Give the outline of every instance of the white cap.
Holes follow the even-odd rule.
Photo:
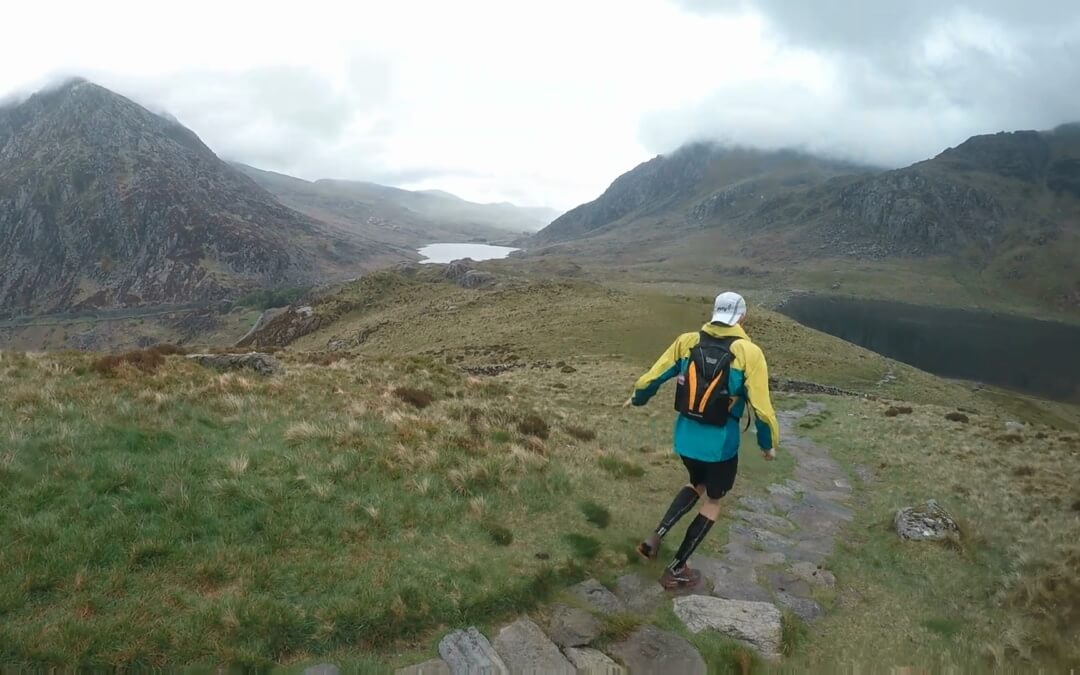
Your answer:
[[[734,326],[745,316],[747,309],[747,305],[744,299],[740,294],[733,292],[724,292],[715,297],[713,312],[711,322],[730,326]]]

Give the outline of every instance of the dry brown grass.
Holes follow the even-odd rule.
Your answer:
[[[152,349],[134,350],[118,354],[112,354],[101,357],[94,362],[91,367],[93,371],[105,376],[114,376],[123,367],[131,367],[143,373],[153,373],[164,364],[165,358],[161,352]]]
[[[578,426],[571,424],[566,424],[563,428],[568,435],[580,441],[588,442],[596,439],[597,435],[593,429]]]
[[[550,429],[548,423],[536,413],[530,413],[520,419],[517,426],[519,432],[524,435],[534,437],[545,441],[550,436]]]
[[[429,391],[420,388],[400,386],[394,389],[393,393],[396,397],[418,409],[423,409],[431,405],[434,400],[434,395]]]

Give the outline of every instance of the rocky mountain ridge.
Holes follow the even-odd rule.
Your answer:
[[[0,313],[19,314],[100,307],[124,307],[164,303],[211,302],[253,287],[302,285],[355,275],[359,270],[383,260],[401,260],[406,256],[392,248],[333,228],[283,206],[274,197],[220,159],[190,130],[100,86],[79,79],[0,109]]]
[[[598,199],[569,211],[531,239],[531,250],[594,254],[598,251],[616,251],[623,262],[651,257],[657,242],[663,242],[665,260],[710,250],[748,260],[835,258],[851,261],[949,258],[961,268],[1058,306],[1080,307],[1080,125],[1065,125],[1049,132],[1017,131],[975,137],[928,160],[900,169],[885,171],[831,161],[787,151],[765,152],[698,143],[650,160],[616,179]]]
[[[550,209],[517,206],[509,203],[474,203],[440,190],[413,191],[362,181],[324,179],[310,181],[234,162],[235,167],[278,198],[284,204],[314,218],[335,224],[347,230],[396,245],[415,247],[437,242],[498,241],[538,231],[560,214]]]

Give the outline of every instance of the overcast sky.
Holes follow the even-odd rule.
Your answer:
[[[813,0],[551,0],[531,4],[512,0],[304,2],[190,1],[179,3],[54,1],[7,3],[0,49],[0,96],[31,90],[61,75],[81,75],[177,117],[226,158],[311,179],[322,177],[364,179],[412,188],[441,188],[471,199],[568,208],[597,196],[617,175],[655,154],[699,137],[768,148],[795,147],[891,167],[929,157],[973,134],[1018,128],[1049,128],[1080,116],[1080,0]]]

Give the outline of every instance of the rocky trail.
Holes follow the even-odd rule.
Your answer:
[[[822,446],[796,434],[798,420],[822,411],[821,404],[810,403],[803,410],[779,412],[783,437],[782,450],[792,454],[796,462],[793,479],[769,485],[764,494],[743,496],[728,508],[733,521],[721,558],[697,556],[689,563],[704,574],[701,586],[674,594],[664,591],[654,578],[638,574],[622,575],[611,590],[591,578],[569,589],[575,605],[557,604],[546,609],[544,626],[523,615],[488,638],[473,627],[448,633],[439,643],[439,658],[397,671],[407,675],[527,673],[707,673],[707,665],[698,651],[684,638],[647,622],[664,603],[671,603],[676,616],[692,634],[711,630],[755,649],[766,661],[779,661],[783,650],[783,613],[786,609],[806,622],[812,622],[826,611],[814,598],[815,588],[835,586],[834,575],[822,567],[843,525],[853,517],[851,504],[852,488],[846,473]],[[620,641],[602,645],[602,650],[590,646],[602,635],[601,616],[638,615],[646,622]],[[305,672],[335,673],[332,665],[322,664]],[[859,471],[862,481],[871,477]]]

